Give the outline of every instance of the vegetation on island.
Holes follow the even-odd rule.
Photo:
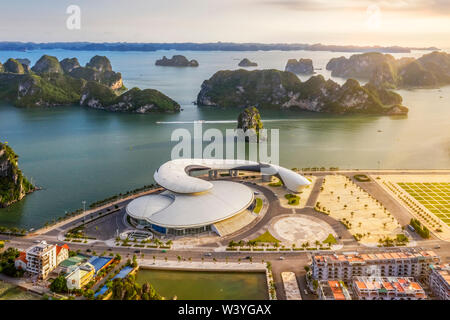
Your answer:
[[[181,110],[178,103],[156,90],[152,89],[141,90],[137,88],[126,91],[121,74],[112,70],[111,64],[108,58],[104,56],[94,56],[84,67],[79,64],[77,58],[67,58],[60,61],[55,57],[47,55],[43,55],[30,70],[27,64],[20,63],[17,59],[9,59],[0,69],[0,100],[7,100],[19,107],[28,107],[43,106],[48,107],[64,105],[77,104],[94,108],[118,112],[133,112],[137,113],[158,112],[177,112]]]
[[[303,74],[307,75],[309,74],[313,74],[314,72],[313,62],[312,59],[304,59],[302,58],[298,60],[294,59],[289,59],[285,67],[285,71],[288,71],[297,74]]]
[[[189,61],[185,56],[181,55],[174,55],[169,59],[165,56],[164,55],[162,59],[160,59],[155,62],[155,65],[160,66],[164,66],[183,67],[198,67],[199,63],[195,60],[194,59]]]
[[[317,43],[313,44],[295,43],[297,44],[281,43],[244,43],[222,42],[198,43],[189,42],[181,43],[126,43],[122,42],[108,43],[76,42],[56,42],[42,43],[24,42],[4,41],[0,43],[0,50],[4,51],[47,50],[57,49],[81,51],[135,51],[144,52],[162,50],[197,51],[266,51],[274,50],[289,51],[296,50],[344,52],[366,52],[370,51],[400,53],[408,53],[412,50],[439,50],[435,47],[427,47],[417,48],[394,46],[371,46],[341,45],[330,45]]]
[[[250,61],[248,58],[246,58],[242,59],[239,63],[238,66],[243,67],[255,67],[259,65],[255,62]]]
[[[374,85],[378,87],[393,88],[416,88],[437,87],[450,84],[450,53],[435,51],[427,54],[417,59],[411,57],[396,59],[391,54],[384,54],[377,52],[371,52],[360,54],[355,54],[348,58],[342,57],[330,59],[326,67],[327,69],[332,71],[331,75],[346,78],[356,78],[368,80]]]
[[[331,80],[327,80],[321,75],[313,76],[303,83],[294,73],[272,69],[249,71],[242,69],[232,71],[228,70],[216,72],[210,79],[204,81],[197,97],[197,105],[201,106],[230,107],[242,107],[255,106],[259,108],[294,109],[342,114],[352,113],[357,114],[392,115],[406,114],[409,109],[401,105],[402,100],[401,96],[384,88],[380,88],[372,85],[361,86],[358,81],[349,78],[342,86]]]
[[[18,156],[8,144],[0,142],[0,207],[6,207],[13,203],[22,199],[26,194],[35,190],[35,188],[27,179],[19,168],[18,165]]]
[[[244,109],[239,115],[237,121],[237,128],[239,129],[243,129],[244,132],[247,132],[247,130],[251,130],[255,133],[257,138],[259,138],[259,135],[260,131],[263,127],[263,125],[259,111],[256,107],[251,107]]]

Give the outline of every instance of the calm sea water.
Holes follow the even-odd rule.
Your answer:
[[[263,300],[268,299],[266,276],[263,272],[208,272],[186,271],[178,271],[156,270],[143,269],[138,271],[136,278],[137,282],[141,284],[147,282],[151,283],[157,292],[168,299],[172,299],[175,295],[180,300]]]
[[[342,53],[297,51],[293,52],[181,52],[170,51],[147,52],[86,52],[55,50],[43,52],[0,52],[0,61],[4,62],[8,57],[28,58],[34,63],[43,54],[55,55],[59,58],[77,57],[83,65],[96,53],[110,57],[114,70],[121,72],[127,87],[156,88],[179,102],[184,110],[176,115],[153,114],[141,115],[109,113],[75,106],[70,107],[21,109],[0,102],[0,140],[8,142],[20,156],[19,163],[25,174],[44,189],[30,195],[20,202],[0,211],[0,225],[26,227],[37,227],[65,213],[81,207],[84,199],[88,203],[153,182],[153,173],[161,163],[169,160],[172,147],[170,137],[173,130],[180,127],[192,130],[191,120],[205,120],[204,129],[215,127],[221,130],[234,127],[239,111],[197,107],[193,104],[202,82],[220,69],[236,69],[239,60],[245,57],[257,62],[260,68],[272,68],[283,69],[288,58],[312,58],[318,72],[329,78],[330,74],[324,68],[330,58],[350,54]],[[410,110],[408,117],[341,116],[303,112],[262,110],[262,119],[275,121],[265,122],[265,128],[280,128],[280,164],[288,167],[335,166],[342,168],[380,168],[429,169],[450,167],[450,86],[440,89],[399,91]],[[191,59],[196,58],[201,65],[197,68],[175,68],[154,66],[155,59],[180,53]],[[423,52],[413,52],[410,56],[419,57]],[[342,84],[343,79],[334,78]]]

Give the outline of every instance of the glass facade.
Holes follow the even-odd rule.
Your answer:
[[[130,217],[130,218],[133,223],[133,224],[142,226],[157,232],[161,234],[166,234],[178,236],[199,234],[211,231],[211,225],[208,225],[195,228],[187,228],[181,229],[167,228],[152,224],[145,220],[141,219],[135,219]]]

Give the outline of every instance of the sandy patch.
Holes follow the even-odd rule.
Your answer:
[[[395,238],[397,234],[402,233],[401,227],[395,217],[384,208],[383,205],[376,200],[346,177],[342,175],[326,175],[322,190],[317,200],[321,210],[327,211],[331,217],[344,222],[349,226],[349,232],[353,235],[358,237],[362,243],[369,244],[378,243],[379,239],[387,237],[391,238]]]

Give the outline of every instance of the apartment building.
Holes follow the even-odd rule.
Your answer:
[[[411,249],[403,249],[405,250],[387,251],[380,251],[372,253],[358,253],[358,252],[339,254],[315,254],[312,256],[311,273],[313,279],[320,280],[325,280],[340,279],[346,281],[351,281],[353,277],[364,276],[397,277],[412,277],[420,279],[426,279],[430,272],[429,264],[439,263],[440,260],[438,255],[432,251],[426,251]]]
[[[408,277],[355,277],[352,283],[352,287],[354,295],[358,300],[426,300],[427,297],[424,290],[419,283],[414,280],[414,278]]]
[[[52,270],[57,266],[56,261],[56,246],[48,244],[46,241],[43,241],[38,244],[31,247],[26,250],[26,258],[27,262],[26,271],[37,274],[39,278],[45,279]]]
[[[429,279],[429,284],[430,288],[435,296],[442,300],[450,300],[450,264],[443,264],[441,265],[430,265],[430,269],[431,271]]]
[[[46,241],[41,241],[40,243],[29,248],[25,252],[21,252],[19,256],[15,261],[16,268],[28,271],[28,272],[36,274],[40,279],[46,279],[50,272],[56,268],[59,263],[68,258],[69,254],[69,247],[65,244],[61,246],[48,244]]]
[[[352,300],[351,296],[346,286],[343,281],[329,280],[318,281],[318,286],[317,290],[318,296],[320,300]]]

